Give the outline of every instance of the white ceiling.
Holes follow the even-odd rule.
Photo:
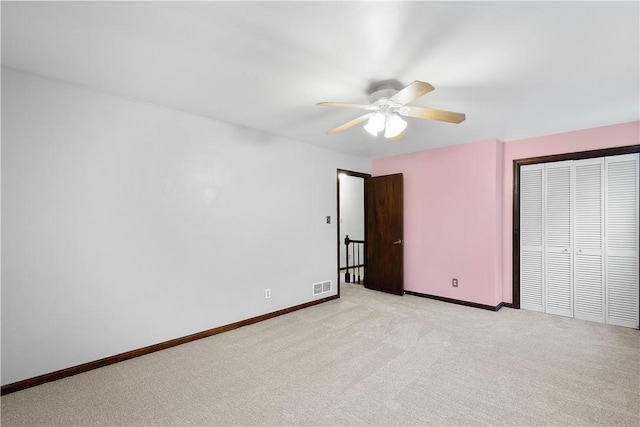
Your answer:
[[[310,144],[369,157],[379,157],[492,138],[509,140],[639,120],[640,116],[640,2],[262,2],[2,2],[2,65],[33,73],[85,85],[107,93],[142,100],[236,124]],[[437,89],[415,101],[412,105],[462,112],[468,117],[461,125],[408,118],[407,138],[398,143],[370,136],[359,126],[329,137],[325,131],[360,115],[360,111],[315,106],[320,101],[368,102],[367,88],[372,81],[396,78],[406,85],[415,80],[427,81]]]

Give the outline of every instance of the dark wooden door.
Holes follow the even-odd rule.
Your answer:
[[[398,295],[404,295],[403,276],[403,174],[398,174],[367,178],[366,209],[366,237],[367,269],[364,283],[366,288]]]

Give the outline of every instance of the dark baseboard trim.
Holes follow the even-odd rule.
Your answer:
[[[237,322],[156,344],[94,361],[71,367],[1,386],[1,395],[8,394],[85,372],[102,367],[176,346],[200,339],[208,337],[273,318],[282,315],[339,298],[339,294],[320,299],[262,315]]]
[[[445,297],[438,296],[410,291],[405,290],[404,293],[410,295],[432,299],[455,304],[461,305],[493,311],[498,311],[504,304],[502,302],[495,306],[486,305],[477,303],[460,300],[453,299]]]
[[[516,308],[515,305],[516,304],[510,303],[504,303],[503,301],[502,305],[503,307],[510,308]]]

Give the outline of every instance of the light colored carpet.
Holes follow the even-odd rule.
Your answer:
[[[178,425],[441,425],[526,425],[562,426],[567,425],[640,426],[640,332],[636,330],[506,308],[496,313],[412,296],[397,297],[367,290],[358,285],[343,284],[341,299],[198,341],[2,397],[2,426]]]

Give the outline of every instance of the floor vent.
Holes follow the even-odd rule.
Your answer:
[[[318,295],[324,293],[330,292],[332,287],[331,286],[332,282],[330,280],[328,281],[320,282],[312,284],[313,290],[313,296]]]

